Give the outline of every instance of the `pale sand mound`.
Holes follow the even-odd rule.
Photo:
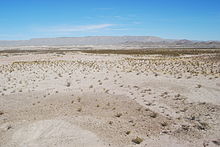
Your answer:
[[[15,132],[12,137],[12,145],[23,147],[25,146],[38,147],[45,147],[49,146],[58,147],[63,146],[67,147],[82,146],[90,145],[88,146],[94,147],[105,146],[99,139],[96,135],[89,131],[85,130],[82,129],[74,125],[69,123],[62,120],[57,120],[53,119],[55,120],[43,120],[28,124],[28,125],[24,126]]]

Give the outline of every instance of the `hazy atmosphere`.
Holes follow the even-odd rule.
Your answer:
[[[126,35],[133,36],[156,36],[169,39],[209,40],[220,40],[220,10],[219,8],[220,4],[219,0],[186,0],[182,1],[170,0],[101,0],[82,0],[78,1],[68,0],[0,0],[0,40],[21,40],[35,38],[66,37],[93,36],[122,36]]]
[[[134,147],[220,147],[220,142],[220,4],[219,0],[80,0],[0,0],[0,147]]]

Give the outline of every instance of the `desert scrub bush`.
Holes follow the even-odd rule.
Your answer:
[[[138,108],[137,111],[141,111],[141,108]]]
[[[201,88],[203,86],[199,84],[195,87],[197,88]]]
[[[62,77],[61,73],[58,73],[58,76],[61,77]]]
[[[169,124],[167,122],[161,122],[161,126],[165,127]]]
[[[114,123],[111,121],[109,121],[109,124],[112,125]]]
[[[141,144],[139,143],[143,142],[143,139],[139,137],[134,138],[136,139],[132,139],[132,142],[136,144]]]
[[[204,122],[200,122],[198,123],[200,124],[196,125],[197,129],[202,130],[206,130],[210,127],[208,123]]]
[[[187,108],[182,108],[184,109],[180,109],[180,112],[185,112],[189,109]]]
[[[150,117],[155,118],[156,118],[158,114],[154,112],[151,112],[150,115]]]
[[[121,117],[122,115],[122,113],[118,113],[114,116],[117,117]]]
[[[211,141],[216,145],[220,146],[220,139],[216,139],[216,140]]]
[[[126,135],[129,135],[131,132],[132,131],[126,131]]]
[[[69,87],[70,87],[71,83],[69,82],[67,82],[66,86]]]
[[[77,111],[80,112],[82,111],[82,108],[78,108]]]
[[[181,96],[182,95],[178,94],[174,96],[176,97],[176,98]]]
[[[5,113],[2,111],[0,111],[0,115],[3,115]]]

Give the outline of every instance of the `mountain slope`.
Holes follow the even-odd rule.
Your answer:
[[[17,46],[44,46],[42,45],[48,46],[77,45],[139,45],[149,47],[194,47],[215,48],[219,48],[220,46],[220,42],[216,41],[201,41],[179,40],[163,39],[159,37],[149,36],[91,36],[89,37],[70,37],[50,38],[39,38],[27,40],[9,41],[3,41],[5,40],[0,41],[0,46],[4,47]]]

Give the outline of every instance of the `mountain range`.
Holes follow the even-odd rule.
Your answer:
[[[168,39],[164,39],[159,37],[151,36],[89,36],[87,37],[69,37],[47,38],[36,38],[28,40],[0,40],[0,46],[3,47],[9,47],[30,46],[61,46],[82,45],[120,45],[131,46],[133,45],[138,46],[138,45],[146,47],[159,47],[157,48],[166,47],[175,48],[179,47],[184,48],[220,48],[220,41],[195,41],[183,39],[184,40]]]

